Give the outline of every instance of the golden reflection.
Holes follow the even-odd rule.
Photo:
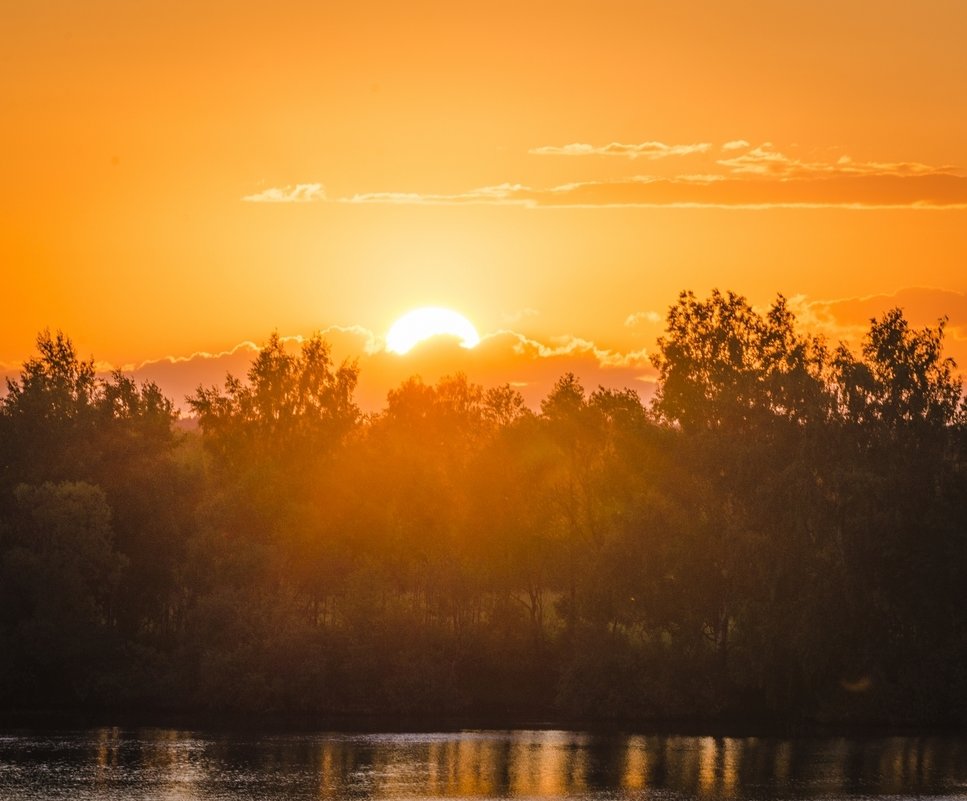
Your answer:
[[[91,761],[93,785],[100,794],[110,794],[139,776],[150,785],[152,799],[202,799],[231,778],[258,782],[271,799],[274,777],[305,776],[309,796],[330,801],[347,798],[426,799],[543,799],[582,798],[606,792],[613,801],[635,801],[668,791],[699,799],[740,799],[751,790],[779,796],[805,788],[827,797],[921,795],[950,781],[967,763],[967,746],[945,740],[902,738],[855,740],[789,740],[644,736],[606,737],[556,731],[478,732],[426,735],[391,735],[252,740],[227,738],[205,739],[183,732],[145,729],[134,733],[105,728],[92,731],[85,757]]]
[[[639,791],[645,789],[648,785],[649,764],[648,759],[648,747],[645,739],[639,736],[628,737],[625,753],[621,782],[623,789],[630,791]]]
[[[930,750],[921,740],[898,737],[885,740],[878,765],[880,780],[878,790],[883,793],[895,794],[908,787],[922,785],[929,774]]]
[[[460,770],[459,753],[460,742],[456,739],[451,739],[447,742],[446,753],[446,759],[447,787],[448,795],[460,795],[460,787],[462,779]]]
[[[739,772],[742,755],[747,744],[734,738],[720,738],[706,737],[701,739],[699,747],[698,790],[702,796],[732,797],[739,792]]]
[[[340,795],[342,788],[342,773],[338,766],[341,760],[337,759],[337,749],[341,750],[341,744],[333,741],[324,741],[320,749],[319,766],[319,798],[324,799],[331,799]]]
[[[148,753],[152,754],[159,767],[163,767],[158,796],[160,801],[179,801],[197,797],[196,787],[205,779],[205,771],[196,756],[197,744],[190,733],[172,730],[164,732],[164,736],[158,738],[156,731],[150,734],[157,744],[156,748],[148,749]]]
[[[715,788],[715,765],[718,749],[716,741],[713,737],[705,737],[700,740],[699,755],[699,788],[702,795],[713,795]]]
[[[667,788],[705,799],[741,798],[748,783],[780,789],[802,780],[802,764],[815,763],[819,769],[808,775],[824,793],[836,795],[867,791],[891,796],[927,786],[945,766],[930,742],[900,738],[861,742],[842,739],[813,744],[806,742],[706,737],[649,737],[605,738],[558,731],[536,731],[512,733],[471,733],[417,736],[396,740],[326,738],[314,744],[315,797],[332,801],[352,796],[403,799],[447,798],[451,799],[583,797],[607,786],[617,799],[634,799]],[[106,727],[93,733],[94,784],[105,791],[124,779],[125,771],[148,770],[155,778],[154,799],[201,798],[213,775],[208,743],[184,732],[145,730],[134,736]],[[299,751],[280,746],[259,749],[258,771],[285,774],[298,769],[303,758]]]
[[[133,734],[124,732],[116,727],[105,727],[95,731],[95,757],[94,784],[100,789],[106,789],[124,781],[126,775],[146,771],[157,776],[156,798],[160,800],[196,798],[195,788],[204,777],[204,772],[195,756],[199,745],[190,734],[182,731],[146,729]]]
[[[904,774],[906,766],[906,759],[908,755],[904,752],[903,741],[894,738],[887,741],[880,762],[881,787],[884,792],[889,792],[888,788],[892,788],[897,785]]]
[[[476,777],[475,772],[474,748],[476,744],[471,740],[458,740],[455,745],[455,766],[457,781],[457,794],[461,796],[469,796],[474,794]]]
[[[116,727],[103,727],[96,731],[95,784],[100,787],[106,786],[119,766],[119,759],[121,740],[120,730]]]
[[[583,766],[570,760],[567,749],[569,745],[578,745],[581,741],[580,735],[558,731],[530,732],[519,741],[511,751],[509,772],[511,794],[521,796],[559,796],[567,793],[569,780],[577,776],[583,781]]]
[[[443,750],[440,743],[436,742],[430,742],[427,755],[427,791],[429,795],[441,795],[441,778],[440,763],[443,758]]]
[[[733,738],[726,738],[721,749],[721,794],[725,796],[733,796],[737,794],[738,785],[739,765],[743,748],[742,742]]]

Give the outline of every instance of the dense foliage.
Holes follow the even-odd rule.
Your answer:
[[[223,389],[201,387],[188,401],[197,427],[180,427],[172,403],[153,385],[138,386],[120,373],[101,380],[62,334],[41,333],[38,352],[0,402],[0,702],[20,709],[204,710],[374,714],[485,713],[518,717],[551,714],[618,719],[694,716],[868,721],[967,722],[967,427],[961,386],[942,350],[944,326],[915,331],[897,309],[872,322],[859,353],[803,335],[781,296],[764,315],[738,295],[715,292],[705,301],[685,292],[671,308],[654,356],[659,389],[648,407],[634,391],[586,390],[574,375],[563,375],[535,413],[510,386],[484,389],[457,375],[430,386],[415,378],[390,392],[383,412],[364,416],[353,401],[357,367],[333,363],[327,343],[314,337],[293,354],[273,335],[243,380],[229,377]]]

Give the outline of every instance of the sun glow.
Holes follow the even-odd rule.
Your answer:
[[[409,312],[398,319],[392,326],[386,336],[387,350],[403,355],[419,343],[431,337],[442,335],[452,336],[458,338],[462,347],[471,349],[479,343],[480,337],[471,322],[464,316],[452,310],[439,307],[423,307]]]

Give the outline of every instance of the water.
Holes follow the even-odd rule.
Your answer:
[[[596,801],[699,799],[889,799],[941,797],[967,799],[967,740],[946,738],[797,739],[595,735],[562,731],[474,731],[422,734],[320,734],[272,735],[209,733],[160,729],[123,730],[104,728],[84,731],[0,735],[0,799],[134,800],[175,801],[317,799],[589,799]]]

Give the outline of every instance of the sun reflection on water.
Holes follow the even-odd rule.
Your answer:
[[[209,735],[171,730],[102,728],[50,737],[0,737],[0,798],[35,799],[61,797],[85,801],[151,799],[174,801],[317,799],[341,800],[506,799],[641,801],[672,796],[711,799],[936,796],[962,793],[967,784],[967,741],[954,738],[806,739],[602,735],[548,730],[501,732],[476,731],[388,735]]]

